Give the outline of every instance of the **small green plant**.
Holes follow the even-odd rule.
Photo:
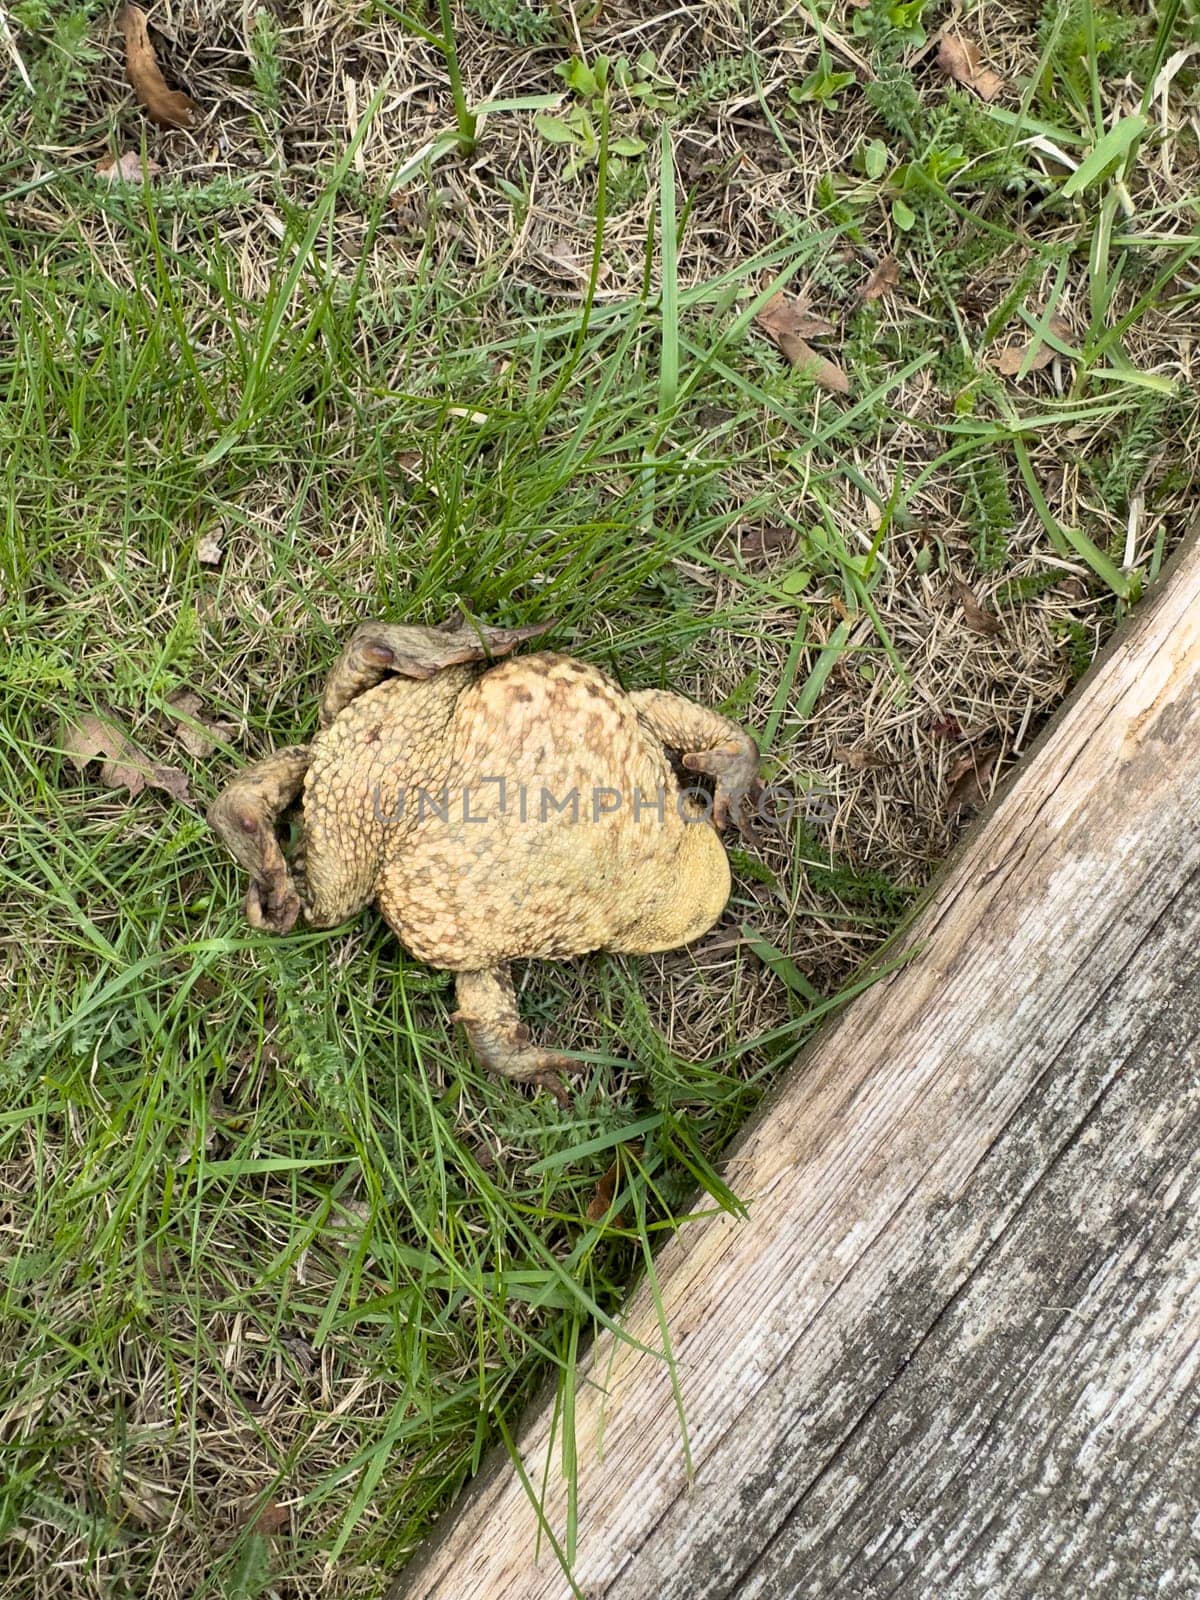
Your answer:
[[[855,83],[856,79],[853,73],[832,70],[826,61],[800,84],[791,86],[788,91],[788,98],[792,105],[815,104],[823,110],[837,110],[841,92]]]
[[[871,183],[891,197],[892,220],[901,231],[910,231],[915,225],[918,211],[925,200],[943,198],[951,184],[967,163],[967,156],[962,146],[956,143],[942,147],[935,144],[926,145],[919,156],[912,160],[892,165],[892,153],[882,139],[876,138],[862,142],[853,163]]]
[[[663,105],[652,76],[657,64],[654,57],[646,51],[631,68],[626,58],[595,57],[590,64],[576,57],[555,69],[576,99],[558,115],[539,113],[534,120],[536,129],[547,142],[572,147],[564,174],[570,179],[598,158],[601,146],[602,107],[611,108],[618,95],[625,100],[615,134],[607,141],[610,157],[630,159],[644,154],[646,142],[634,133],[636,110],[657,108]]]
[[[1072,619],[1052,622],[1051,630],[1066,657],[1072,682],[1077,681],[1090,666],[1095,656],[1097,642],[1094,631],[1078,620]]]
[[[876,922],[881,926],[894,924],[910,905],[918,891],[917,887],[895,882],[882,872],[857,867],[846,861],[839,862],[822,846],[810,841],[806,870],[809,883],[817,893],[837,899],[860,925]]]
[[[86,100],[101,53],[93,38],[93,13],[99,8],[93,2],[53,8],[39,0],[33,0],[13,10],[10,23],[21,31],[22,53],[35,89],[25,138],[52,143],[72,112]],[[10,81],[17,86],[22,107],[26,96],[15,72]]]
[[[977,530],[975,551],[977,564],[981,571],[990,572],[1003,566],[1009,554],[1009,536],[1016,526],[1018,519],[1010,494],[1004,460],[996,449],[982,449],[963,465],[964,503]]]
[[[470,8],[484,25],[515,44],[527,46],[545,42],[553,33],[553,19],[547,10],[537,8],[528,0],[469,0]]]
[[[921,18],[928,0],[871,0],[867,6],[855,12],[852,29],[855,36],[866,39],[886,58],[894,59],[907,48],[918,48],[926,42],[926,33]]]
[[[280,87],[283,75],[280,54],[281,32],[274,14],[263,7],[255,12],[249,38],[251,69],[256,91],[261,108],[274,119],[280,109],[281,101]]]
[[[1139,30],[1135,16],[1121,16],[1116,9],[1093,0],[1067,0],[1065,6],[1049,0],[1043,10],[1038,29],[1038,42],[1045,54],[1045,65],[1038,82],[1039,96],[1045,109],[1055,114],[1064,99],[1086,118],[1090,116],[1093,73],[1099,78],[1129,68],[1127,47]]]
[[[697,74],[692,88],[676,102],[673,112],[675,118],[681,122],[735,94],[751,87],[754,82],[754,57],[749,54],[734,56],[719,56],[705,63]]]

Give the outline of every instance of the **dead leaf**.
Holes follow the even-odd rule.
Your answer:
[[[794,367],[829,392],[849,397],[851,390],[849,378],[838,364],[814,350],[804,340],[787,340],[780,346]]]
[[[831,752],[834,760],[856,771],[888,769],[893,765],[891,760],[876,753],[870,745],[851,746],[835,743]]]
[[[894,257],[888,256],[881,259],[869,275],[861,294],[862,301],[873,301],[889,293],[898,285],[900,277],[899,263]]]
[[[223,547],[219,539],[213,533],[206,533],[197,540],[195,551],[197,561],[203,565],[216,566],[220,564],[224,553]]]
[[[61,732],[61,747],[76,769],[81,771],[92,761],[101,760],[100,782],[109,789],[128,789],[131,799],[148,787],[159,788],[181,804],[191,805],[187,776],[178,769],[156,765],[138,749],[113,719],[92,713],[86,713],[63,721]]]
[[[143,177],[152,178],[160,174],[164,169],[148,156],[143,164],[139,151],[127,151],[119,157],[112,157],[96,166],[97,175],[111,183],[125,182],[140,183]]]
[[[136,795],[146,784],[138,765],[140,759],[138,751],[116,724],[94,714],[86,713],[73,721],[64,721],[61,740],[63,751],[80,772],[92,761],[102,759],[101,781],[109,788],[127,787]]]
[[[1001,76],[983,64],[979,48],[973,41],[947,32],[941,39],[935,64],[958,83],[973,90],[981,99],[989,102],[997,98],[1006,85]]]
[[[196,105],[186,94],[169,88],[162,74],[154,47],[149,37],[146,16],[139,6],[126,4],[121,18],[126,50],[126,72],[138,101],[157,125],[167,129],[190,128],[193,124]]]
[[[991,357],[991,363],[1002,376],[1016,377],[1025,365],[1026,358],[1034,342],[1032,338],[1022,343],[1009,343]],[[1024,370],[1028,372],[1040,371],[1050,364],[1057,353],[1046,341],[1038,341],[1037,347]],[[1069,342],[1073,336],[1071,327],[1062,317],[1053,316],[1047,326],[1047,331],[1061,342]]]
[[[951,580],[951,590],[953,597],[962,604],[966,626],[977,633],[996,636],[1003,633],[1003,624],[997,615],[983,606],[969,586],[955,575]]]
[[[161,789],[180,804],[191,806],[192,801],[188,787],[187,774],[176,768],[158,765],[151,766],[146,781],[149,786]]]
[[[808,297],[791,297],[781,291],[773,295],[757,314],[755,319],[760,328],[782,348],[781,340],[785,338],[804,340],[813,337],[826,337],[835,333],[835,326],[827,319],[810,313]]]
[[[807,342],[808,337],[828,336],[836,331],[827,319],[812,315],[806,297],[792,297],[778,291],[755,316],[756,323],[779,348],[791,365],[830,392],[849,396],[850,384],[845,373],[836,363],[813,349]]]
[[[988,785],[1001,749],[997,744],[978,752],[968,751],[954,763],[949,772],[950,786],[946,804],[947,820],[953,820],[965,809],[976,809],[986,802]]]
[[[623,1151],[619,1148],[612,1164],[597,1182],[595,1191],[585,1213],[587,1220],[594,1223],[603,1220],[607,1215],[621,1177]],[[624,1157],[627,1162],[641,1153],[642,1146],[638,1141],[625,1147]],[[609,1225],[615,1228],[623,1227],[626,1215],[622,1210],[612,1218]]]
[[[287,1526],[290,1514],[289,1509],[274,1499],[269,1499],[255,1518],[255,1528],[259,1533],[270,1536]]]
[[[229,740],[237,731],[235,724],[211,718],[204,714],[202,698],[192,689],[180,688],[167,697],[166,703],[175,716],[175,737],[189,755],[198,760],[206,759],[214,750],[218,742]]]

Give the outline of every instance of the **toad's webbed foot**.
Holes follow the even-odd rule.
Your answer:
[[[252,882],[244,903],[246,918],[253,927],[283,933],[291,931],[301,911],[301,900],[275,830],[280,816],[299,794],[310,761],[306,747],[288,747],[246,768],[225,788],[208,809],[207,820],[238,862],[250,872]]]
[[[563,1106],[569,1104],[569,1095],[560,1074],[586,1071],[586,1063],[531,1044],[529,1030],[519,1017],[511,975],[507,966],[456,974],[456,995],[458,1007],[451,1020],[463,1023],[473,1051],[483,1066],[519,1082],[529,1083],[548,1089]]]
[[[763,789],[758,775],[760,758],[756,742],[738,724],[681,696],[662,690],[639,690],[629,694],[643,723],[669,748],[681,752],[682,765],[689,771],[703,774],[716,780],[711,821],[721,830],[732,817],[744,839],[755,841],[752,818]]]
[[[455,628],[394,624],[381,621],[364,623],[355,631],[328,677],[322,698],[320,724],[326,728],[351,700],[382,682],[389,674],[421,680],[451,666],[483,661],[508,654],[523,642],[547,631],[551,623],[503,629],[461,618]]]

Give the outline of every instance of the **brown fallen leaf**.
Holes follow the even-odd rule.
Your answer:
[[[984,101],[992,101],[1002,92],[1006,83],[1001,76],[983,64],[979,48],[972,40],[947,33],[942,35],[936,59],[936,65],[958,83],[973,90]]]
[[[778,291],[755,316],[756,323],[779,348],[791,365],[830,392],[849,396],[850,386],[848,377],[838,364],[813,349],[807,342],[808,337],[828,336],[836,331],[828,319],[811,314],[807,297],[790,297]]]
[[[148,156],[143,164],[139,151],[128,151],[117,157],[112,157],[96,166],[97,175],[111,183],[125,182],[140,183],[144,175],[149,179],[161,174],[163,168]]]
[[[946,805],[947,820],[953,820],[965,809],[976,809],[986,802],[988,784],[1000,753],[1000,746],[996,745],[977,752],[969,750],[953,764],[949,773],[950,785]]]
[[[990,357],[991,363],[1000,374],[1007,377],[1016,377],[1025,365],[1027,355],[1035,343],[1032,338],[1021,343],[1009,343]],[[1050,364],[1057,352],[1043,340],[1038,342],[1025,370],[1029,372],[1040,371]],[[1065,319],[1059,316],[1052,316],[1047,326],[1048,332],[1062,342],[1069,342],[1073,336],[1072,329]]]
[[[781,338],[803,339],[830,336],[837,330],[828,319],[811,314],[807,296],[793,297],[779,291],[758,312],[755,319],[760,328],[782,348]]]
[[[235,724],[211,718],[204,714],[202,698],[193,690],[182,688],[173,692],[165,701],[175,717],[175,737],[189,755],[198,760],[206,759],[214,750],[218,742],[227,741],[237,732]]]
[[[980,634],[996,636],[1004,633],[1003,625],[999,617],[981,604],[971,588],[957,576],[951,578],[951,591],[953,596],[962,606],[967,627]]]
[[[192,127],[196,104],[184,93],[169,88],[160,69],[156,52],[148,34],[146,14],[137,6],[126,3],[122,15],[121,23],[126,49],[126,72],[137,99],[158,126],[169,129]]]
[[[287,1526],[290,1514],[288,1507],[271,1498],[259,1512],[255,1520],[256,1532],[269,1536],[278,1532]]]
[[[191,805],[187,776],[180,770],[154,764],[138,749],[113,719],[92,713],[85,713],[75,717],[63,719],[61,731],[61,748],[79,772],[96,759],[102,761],[100,780],[107,789],[128,789],[131,797],[137,797],[147,786],[161,789],[181,804]]]
[[[405,191],[393,191],[387,197],[388,212],[395,226],[399,229],[415,232],[423,232],[429,223],[429,212],[425,202]]]
[[[195,551],[197,561],[202,565],[215,566],[219,565],[223,557],[224,551],[220,540],[212,533],[206,533],[197,540]]]
[[[614,1161],[597,1182],[596,1188],[585,1214],[588,1221],[597,1222],[606,1217],[621,1177],[622,1161],[622,1152],[619,1148]],[[640,1155],[642,1147],[638,1141],[626,1147],[626,1161]],[[625,1214],[622,1210],[611,1219],[610,1226],[617,1228],[624,1226]]]
[[[881,259],[869,275],[861,294],[862,301],[872,301],[890,293],[899,284],[900,274],[899,264],[894,257],[888,256]]]
[[[788,344],[791,348],[781,345],[793,366],[829,392],[849,397],[851,390],[849,378],[838,364],[816,351],[803,340],[789,340]]]

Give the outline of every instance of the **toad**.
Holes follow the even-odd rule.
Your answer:
[[[244,909],[251,926],[286,934],[300,918],[316,928],[339,925],[373,901],[414,958],[456,974],[456,1014],[483,1066],[566,1097],[560,1076],[585,1064],[534,1042],[518,1013],[509,963],[516,958],[562,959],[598,950],[642,955],[686,945],[714,926],[730,896],[730,869],[720,832],[731,818],[747,831],[759,786],[756,743],[736,723],[677,694],[657,689],[626,691],[596,666],[546,651],[502,659],[546,627],[499,628],[464,620],[452,629],[370,622],[355,631],[324,686],[319,730],[308,746],[283,748],[243,770],[213,802],[207,820],[252,878]],[[288,862],[277,831],[284,812],[299,802],[301,841]],[[713,792],[681,785],[671,751],[684,771],[714,779]]]

